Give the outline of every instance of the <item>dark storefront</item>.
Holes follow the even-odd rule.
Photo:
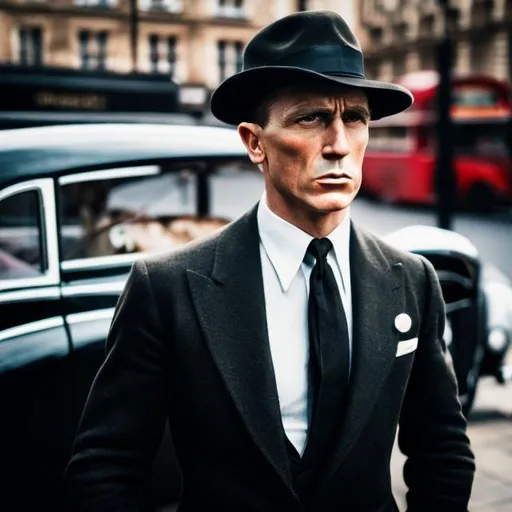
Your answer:
[[[99,72],[43,67],[39,68],[2,64],[0,68],[0,129],[67,123],[110,122],[142,122],[187,123],[194,124],[198,122],[199,113],[180,104],[180,86],[165,76],[139,73],[120,74],[103,71]]]

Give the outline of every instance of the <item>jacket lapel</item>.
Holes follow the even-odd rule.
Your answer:
[[[340,435],[333,457],[327,471],[326,477],[323,481],[325,485],[337,469],[345,456],[354,445],[369,418],[382,386],[391,369],[396,357],[396,332],[394,326],[394,320],[397,314],[403,312],[403,296],[399,291],[403,283],[403,268],[401,263],[390,263],[374,240],[352,223],[350,256],[353,315],[353,349],[351,379],[348,398]]]
[[[256,207],[242,218],[229,226],[220,234],[211,275],[202,275],[191,270],[187,273],[190,287],[200,323],[210,351],[228,390],[253,440],[287,485],[291,487],[291,481],[276,384],[268,337],[257,223]]]

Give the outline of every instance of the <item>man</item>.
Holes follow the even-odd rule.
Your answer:
[[[409,511],[467,511],[475,466],[453,376],[443,346],[444,304],[433,267],[425,259],[395,250],[350,221],[349,207],[360,187],[369,120],[397,113],[412,104],[411,94],[396,85],[365,80],[359,44],[342,17],[332,12],[312,11],[290,15],[264,28],[249,42],[244,57],[244,70],[223,82],[212,96],[211,110],[219,119],[236,125],[250,158],[264,173],[265,195],[248,214],[208,238],[172,253],[136,263],[120,300],[108,339],[106,360],[95,381],[84,412],[67,477],[79,509],[92,511],[135,510],[134,491],[151,461],[168,417],[183,475],[184,487],[180,510],[265,511],[397,511],[390,483],[390,459],[398,423],[400,447],[408,459],[404,471]]]

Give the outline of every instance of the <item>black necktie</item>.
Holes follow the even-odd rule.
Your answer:
[[[326,451],[332,449],[338,432],[349,379],[349,340],[346,318],[338,287],[332,269],[327,261],[327,255],[333,246],[327,238],[313,239],[307,250],[316,260],[310,278],[310,287],[308,303],[308,311],[310,359],[310,372],[313,400],[312,417],[304,459],[311,456],[319,463]]]

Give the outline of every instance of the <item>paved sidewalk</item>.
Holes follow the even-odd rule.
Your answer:
[[[470,503],[470,512],[512,512],[512,383],[502,386],[497,385],[492,378],[486,378],[481,381],[474,409],[469,419],[468,432],[476,458],[476,471],[472,497]],[[404,458],[395,447],[392,462],[392,466],[394,482],[394,492],[401,511],[406,511],[404,498],[405,488],[401,475]]]

